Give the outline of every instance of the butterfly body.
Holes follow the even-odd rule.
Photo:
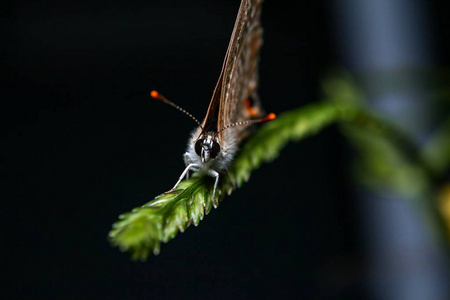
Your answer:
[[[184,158],[186,166],[190,164],[196,164],[199,173],[206,173],[210,169],[214,170],[220,173],[225,171],[230,163],[233,159],[234,155],[238,149],[234,139],[230,138],[225,139],[226,142],[220,142],[216,136],[215,138],[216,132],[208,132],[204,134],[198,134],[201,132],[201,128],[194,130],[188,142],[187,149]]]
[[[217,206],[215,195],[219,179],[219,174],[226,173],[227,169],[238,149],[240,142],[248,135],[250,126],[254,123],[270,121],[276,117],[273,113],[263,118],[263,111],[257,94],[259,50],[262,44],[262,28],[259,22],[262,0],[242,0],[238,14],[219,78],[214,90],[205,119],[201,123],[186,111],[161,96],[154,90],[152,97],[171,105],[188,115],[197,122],[199,126],[191,134],[184,157],[186,167],[172,190],[176,188],[183,178],[188,176],[190,171],[214,177],[215,181],[213,193],[214,205]]]

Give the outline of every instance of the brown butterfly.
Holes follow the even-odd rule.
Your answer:
[[[199,126],[192,133],[187,146],[187,150],[184,156],[186,167],[176,184],[169,192],[175,189],[184,177],[189,177],[189,171],[197,172],[214,177],[215,181],[213,193],[214,204],[215,208],[218,203],[215,196],[220,173],[225,173],[236,152],[241,141],[249,133],[248,128],[251,124],[273,120],[276,116],[272,113],[264,117],[257,93],[258,79],[258,70],[259,50],[262,44],[262,28],[260,24],[260,17],[262,0],[242,0],[220,75],[212,96],[205,119],[202,123],[186,111],[168,100],[156,91],[151,92],[152,97],[176,108],[191,117]]]

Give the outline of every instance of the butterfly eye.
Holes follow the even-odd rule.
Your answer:
[[[201,156],[201,152],[203,141],[203,139],[198,139],[200,140],[197,140],[194,147],[195,149],[196,154],[199,156]]]
[[[212,147],[210,154],[210,158],[214,159],[215,158],[217,157],[220,152],[220,146],[217,142],[213,142]]]

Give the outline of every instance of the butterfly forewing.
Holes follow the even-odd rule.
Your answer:
[[[192,132],[184,157],[186,167],[177,182],[171,190],[172,192],[184,178],[188,176],[189,171],[198,172],[215,178],[213,192],[214,206],[218,206],[218,200],[215,196],[219,180],[219,174],[226,172],[238,149],[240,142],[247,132],[246,128],[251,124],[259,122],[266,122],[274,119],[276,115],[272,114],[260,119],[262,112],[256,91],[258,83],[258,68],[259,50],[262,44],[262,29],[260,23],[260,16],[262,0],[242,0],[220,75],[217,83],[205,118],[202,124]],[[163,97],[156,92],[152,92],[158,100],[169,104],[186,113],[185,111]]]
[[[256,111],[261,111],[256,91],[258,83],[258,70],[259,50],[262,44],[262,29],[260,23],[260,15],[262,0],[243,0],[241,4],[225,58],[221,73],[212,98],[203,126],[206,131],[210,130],[217,131],[230,124],[242,121],[248,120],[252,117],[246,112],[244,101],[250,97],[253,101],[253,106]],[[240,133],[244,131],[246,126],[239,126],[219,134],[219,142],[224,143],[223,135],[233,135],[234,139],[239,137]]]
[[[262,44],[262,29],[260,23],[260,16],[262,0],[242,1],[238,16],[228,50],[222,86],[220,109],[218,127],[221,128],[229,124],[250,119],[250,116],[245,108],[244,101],[250,97],[253,99],[253,106],[257,107],[259,104],[256,90],[258,83],[258,70],[259,50]],[[233,129],[236,131],[241,132],[245,130],[245,126],[241,126]]]

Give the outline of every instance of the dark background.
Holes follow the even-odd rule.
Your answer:
[[[295,296],[305,298],[366,297],[364,252],[361,246],[357,202],[353,194],[350,176],[350,152],[335,127],[330,127],[318,135],[288,146],[277,160],[254,172],[250,181],[227,198],[201,222],[162,247],[161,254],[144,263],[131,261],[129,255],[109,246],[107,234],[118,215],[147,202],[173,185],[183,169],[182,155],[190,132],[195,126],[194,122],[175,110],[149,98],[149,90],[156,89],[200,119],[204,116],[222,64],[240,1],[165,1],[122,2],[100,1],[17,1],[2,12],[2,31],[5,77],[2,90],[2,115],[7,124],[2,134],[7,187],[2,198],[4,264],[12,266],[7,272],[7,290],[19,298],[111,298],[118,299],[182,297],[226,298]],[[262,15],[265,43],[262,49],[260,69],[260,96],[266,110],[278,113],[320,100],[320,80],[332,68],[338,66],[328,1],[265,1]],[[442,54],[447,50],[443,27],[445,23],[441,2],[435,1],[430,7],[433,14],[439,61],[446,63]]]

